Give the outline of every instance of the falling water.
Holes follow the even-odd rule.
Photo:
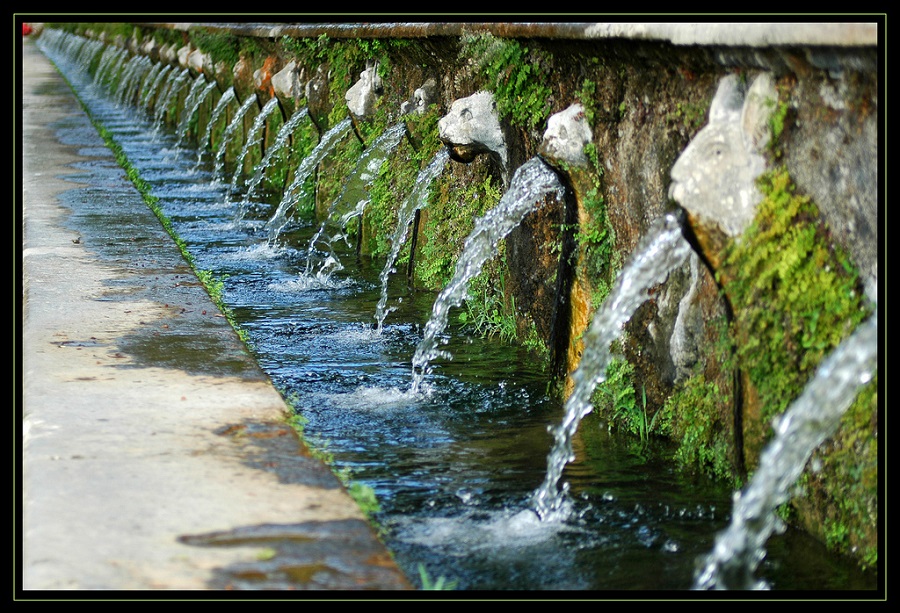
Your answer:
[[[128,63],[127,70],[120,79],[116,99],[119,104],[126,104],[130,106],[132,102],[135,98],[135,94],[151,68],[152,62],[148,56],[134,56]]]
[[[406,123],[401,121],[388,128],[376,138],[370,146],[363,151],[353,171],[346,179],[340,194],[331,205],[326,221],[339,214],[339,227],[343,230],[351,219],[362,215],[365,206],[369,201],[367,189],[376,176],[383,163],[398,145],[406,131]]]
[[[441,148],[428,166],[420,172],[411,192],[398,209],[398,221],[391,239],[391,249],[383,269],[380,275],[381,289],[381,296],[376,308],[375,318],[377,322],[376,331],[380,334],[383,328],[383,323],[390,310],[386,309],[389,274],[394,273],[394,264],[407,237],[415,212],[426,205],[430,186],[432,182],[443,170],[449,158],[449,149]]]
[[[584,336],[584,351],[580,364],[572,376],[574,388],[566,403],[564,418],[561,424],[553,430],[554,446],[548,458],[548,468],[544,483],[533,493],[533,502],[538,516],[545,521],[565,520],[569,513],[566,483],[559,489],[558,484],[566,464],[574,459],[572,440],[583,417],[592,410],[590,398],[597,385],[605,380],[607,366],[611,360],[610,343],[618,337],[622,327],[630,318],[634,312],[647,298],[647,291],[653,286],[663,281],[669,273],[684,262],[692,248],[683,236],[681,222],[675,214],[667,214],[651,229],[619,276],[607,299],[601,306]]]
[[[228,192],[229,196],[237,189],[244,160],[252,147],[258,144],[262,139],[262,132],[265,122],[268,117],[278,106],[278,99],[274,96],[265,104],[260,112],[255,119],[250,131],[247,135],[242,149],[236,161],[235,170],[233,174],[230,188]]]
[[[221,144],[216,153],[214,172],[215,177],[221,176],[224,165],[225,152],[230,141],[247,112],[257,100],[256,94],[251,94],[243,103],[227,127],[222,138]]]
[[[536,156],[522,165],[516,172],[507,191],[496,206],[476,221],[474,229],[466,239],[462,253],[458,259],[453,277],[434,302],[431,318],[426,324],[422,341],[418,345],[412,360],[413,370],[412,393],[417,393],[433,359],[440,357],[450,357],[448,353],[438,349],[439,337],[446,327],[450,308],[461,305],[466,296],[469,282],[479,274],[485,262],[496,252],[499,242],[522,221],[525,216],[536,208],[536,203],[547,195],[555,193],[558,199],[563,197],[564,189],[556,173]]]
[[[318,231],[309,244],[306,271],[307,276],[311,275],[311,263],[316,244],[320,241],[325,231],[336,215],[340,214],[338,221],[338,233],[328,239],[329,253],[314,276],[327,282],[330,273],[343,269],[339,258],[330,246],[339,238],[346,239],[345,232],[346,226],[353,217],[361,216],[369,199],[367,189],[376,176],[384,161],[397,146],[406,130],[405,122],[399,122],[382,133],[360,156],[353,170],[344,181],[343,187],[339,195],[332,203]]]
[[[69,44],[76,48],[71,50],[74,57],[73,61],[85,70],[91,65],[98,55],[101,55],[106,47],[98,41],[87,39],[80,39],[76,37],[63,38],[58,36],[58,32],[50,35],[55,39],[51,43],[58,45],[62,43]]]
[[[761,454],[759,466],[747,487],[734,495],[734,509],[729,527],[717,536],[713,551],[706,558],[695,579],[695,589],[765,589],[766,582],[755,580],[752,575],[765,555],[764,545],[772,533],[784,527],[775,512],[778,506],[789,500],[790,490],[799,478],[814,450],[836,430],[842,416],[853,402],[860,388],[871,380],[877,366],[877,317],[871,317],[825,359],[801,394],[774,425],[775,437]]]
[[[156,95],[161,85],[173,69],[171,65],[166,65],[158,71],[151,82],[149,86],[142,95],[142,103],[145,109],[149,112],[156,99]]]
[[[287,225],[287,214],[294,204],[301,199],[304,193],[297,194],[296,192],[302,189],[306,181],[320,162],[349,131],[351,126],[350,118],[345,118],[323,135],[320,141],[310,154],[299,164],[292,182],[286,191],[274,214],[266,224],[269,231],[269,243],[274,242],[283,228]]]
[[[108,46],[104,51],[94,77],[94,81],[99,87],[108,89],[109,83],[116,69],[120,64],[126,54],[126,50]]]
[[[204,134],[200,142],[200,147],[198,148],[197,165],[199,165],[210,141],[213,127],[214,127],[227,107],[235,98],[235,91],[233,87],[229,87],[220,98],[215,107],[211,115]]]
[[[139,58],[138,57],[134,57],[125,62],[118,79],[116,88],[111,97],[119,104],[123,104],[123,100],[134,73],[137,67]]]
[[[183,140],[187,132],[190,121],[200,106],[205,100],[210,93],[217,85],[215,81],[205,82],[205,78],[202,75],[197,78],[192,86],[185,103],[179,123],[175,148],[180,147]]]
[[[301,120],[308,116],[308,109],[304,107],[295,111],[290,120],[283,125],[275,139],[274,143],[270,146],[262,160],[258,165],[252,177],[248,183],[245,195],[245,200],[249,201],[262,180],[266,171],[274,158],[285,146]]]
[[[161,93],[162,98],[158,101],[155,116],[155,124],[158,131],[165,121],[166,114],[173,100],[177,98],[186,83],[190,71],[186,68],[177,73],[174,78],[168,80],[168,87],[165,91]]]

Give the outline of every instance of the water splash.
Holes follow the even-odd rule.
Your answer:
[[[439,337],[446,328],[450,309],[460,305],[466,296],[469,282],[479,274],[485,262],[496,253],[500,241],[521,222],[524,217],[535,209],[538,202],[547,195],[556,194],[557,198],[563,198],[564,188],[556,173],[536,156],[518,168],[509,187],[497,205],[476,221],[474,229],[467,238],[455,268],[454,276],[435,301],[431,317],[425,327],[423,340],[419,343],[412,359],[413,373],[411,392],[418,393],[424,378],[428,373],[431,361],[439,357],[452,357],[446,352],[438,349]]]
[[[376,326],[376,331],[379,335],[383,328],[384,321],[390,310],[386,309],[388,288],[388,278],[394,271],[394,265],[407,236],[416,211],[420,209],[426,205],[430,186],[432,182],[443,170],[449,159],[449,149],[441,148],[427,167],[420,172],[411,191],[398,210],[398,221],[391,239],[391,249],[379,278],[381,283],[381,295],[375,312]]]
[[[224,112],[227,107],[236,97],[235,91],[233,87],[229,87],[221,96],[214,109],[207,124],[205,132],[200,142],[201,146],[199,147],[196,165],[200,164],[204,152],[211,139],[212,130]]]
[[[214,176],[219,178],[222,174],[225,154],[227,147],[243,120],[244,116],[248,113],[250,108],[257,102],[257,98],[255,94],[251,94],[241,105],[224,132],[220,146],[217,151],[215,160],[214,171]]]
[[[265,155],[248,183],[246,192],[245,199],[249,201],[262,181],[265,173],[274,158],[285,146],[301,120],[308,116],[308,109],[304,107],[295,111],[290,120],[283,125],[278,134],[274,142],[268,149]]]
[[[274,242],[281,231],[288,223],[287,214],[292,208],[305,194],[303,190],[305,183],[322,160],[351,129],[351,120],[346,117],[323,135],[320,141],[310,154],[299,164],[292,181],[275,212],[266,225],[269,232],[269,243]]]
[[[766,582],[754,580],[753,574],[765,555],[764,545],[772,533],[784,528],[775,512],[778,506],[789,500],[791,489],[800,477],[813,451],[835,432],[843,415],[855,399],[860,389],[872,379],[877,366],[877,317],[871,317],[825,359],[801,394],[774,425],[775,436],[762,453],[759,465],[747,487],[734,495],[734,507],[730,526],[717,536],[713,551],[705,559],[695,578],[694,589],[766,589]]]
[[[648,290],[665,279],[669,273],[683,263],[692,250],[682,233],[682,221],[674,214],[667,214],[661,218],[647,234],[619,276],[607,299],[598,310],[584,336],[584,351],[579,365],[572,376],[574,388],[566,403],[564,418],[561,424],[552,430],[555,445],[548,457],[548,466],[544,483],[533,493],[532,500],[535,511],[543,521],[563,521],[572,513],[568,496],[568,484],[558,487],[565,465],[574,459],[572,440],[583,417],[592,410],[590,398],[597,385],[606,379],[606,369],[611,360],[610,345],[620,334],[622,326],[629,320],[637,308],[648,298]]]
[[[262,131],[268,117],[278,106],[278,99],[273,96],[264,106],[254,120],[252,127],[248,133],[241,151],[237,158],[234,172],[228,193],[228,197],[237,190],[239,181],[242,174],[242,167],[245,159],[251,148],[261,142],[262,138]]]

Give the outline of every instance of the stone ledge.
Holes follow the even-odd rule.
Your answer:
[[[239,35],[274,38],[283,36],[316,37],[323,34],[339,38],[409,38],[435,36],[457,36],[484,30],[500,37],[542,37],[584,40],[623,39],[669,42],[678,45],[773,47],[780,46],[850,46],[875,47],[878,43],[878,24],[875,20],[868,22],[793,23],[789,22],[755,23],[567,23],[511,22],[500,23],[448,22],[410,23],[402,22],[366,23],[267,24],[263,23],[147,23],[142,25],[184,30],[199,28],[228,31]]]

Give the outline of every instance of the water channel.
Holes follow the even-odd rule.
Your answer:
[[[564,521],[544,522],[531,509],[534,492],[546,478],[554,428],[564,416],[564,402],[548,392],[548,376],[525,349],[471,335],[450,316],[440,344],[453,360],[435,360],[416,391],[409,390],[412,362],[437,294],[410,290],[403,275],[383,275],[383,262],[360,259],[339,240],[332,244],[342,264],[324,283],[310,284],[305,277],[319,225],[290,222],[279,194],[243,209],[245,194],[224,168],[143,111],[116,102],[66,59],[46,51],[71,83],[95,120],[110,132],[156,197],[198,266],[224,281],[224,297],[265,372],[307,421],[304,432],[311,442],[333,454],[335,468],[373,489],[381,506],[375,517],[399,565],[415,583],[424,569],[431,578],[445,578],[461,590],[648,591],[691,590],[699,564],[730,520],[733,491],[719,484],[683,475],[669,463],[663,441],[637,451],[632,439],[611,433],[595,421],[585,421],[572,442],[575,459],[565,465],[563,476],[572,506]],[[771,590],[870,590],[877,580],[804,535],[790,529],[769,539],[757,574]],[[385,280],[393,308],[374,323]],[[278,242],[269,241],[272,217],[279,221]],[[589,436],[592,452],[586,453],[582,441]]]

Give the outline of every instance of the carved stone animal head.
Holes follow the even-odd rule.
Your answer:
[[[765,171],[765,159],[762,153],[768,143],[770,132],[768,124],[777,98],[773,79],[768,72],[756,77],[749,89],[736,75],[728,75],[721,80],[709,111],[709,122],[694,138],[678,159],[671,171],[670,197],[684,207],[694,222],[716,228],[731,237],[739,236],[753,219],[756,205],[763,199],[756,185],[756,179]]]
[[[360,79],[345,93],[345,100],[350,111],[356,118],[362,119],[370,117],[374,113],[377,96],[381,94],[383,90],[381,78],[377,75],[377,65],[371,65],[360,73]]]
[[[504,137],[499,121],[493,96],[488,92],[482,91],[453,102],[448,113],[438,121],[439,139],[450,149],[452,159],[468,164],[479,154],[492,153],[500,163],[504,177],[507,173],[507,151]]]
[[[574,104],[564,110],[549,117],[540,150],[541,155],[553,162],[585,167],[589,162],[584,150],[586,145],[592,142],[592,133],[590,127],[585,119],[584,108],[579,104]]]

